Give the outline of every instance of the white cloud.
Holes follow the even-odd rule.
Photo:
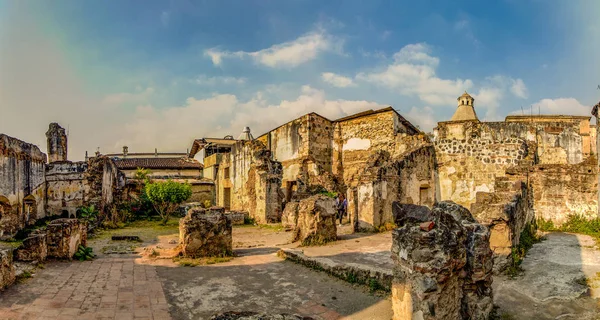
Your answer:
[[[210,57],[214,65],[218,66],[222,64],[224,58],[236,58],[240,59],[249,58],[253,59],[256,63],[273,68],[289,68],[296,67],[309,61],[316,59],[318,55],[324,52],[335,52],[342,54],[343,41],[326,33],[323,29],[306,34],[292,41],[274,45],[268,48],[253,52],[239,51],[235,52],[223,51],[216,48],[212,48],[205,51],[205,56]]]
[[[218,76],[210,77],[206,75],[200,75],[191,82],[204,86],[212,86],[221,84],[226,85],[242,85],[246,83],[247,79],[243,77],[238,78],[236,77],[222,76]]]
[[[339,75],[330,72],[326,72],[321,74],[322,80],[336,87],[344,88],[347,87],[354,86],[356,85],[351,78]]]
[[[419,129],[425,132],[431,132],[433,128],[437,125],[437,122],[434,111],[431,107],[426,106],[424,107],[412,107],[410,111],[402,115],[408,120],[415,125],[419,127]]]
[[[543,99],[533,104],[530,108],[524,109],[524,111],[518,110],[511,112],[511,114],[535,114],[566,115],[572,115],[591,116],[592,107],[581,104],[576,98],[558,98],[556,99]]]
[[[424,102],[431,105],[454,105],[458,93],[471,88],[473,85],[472,81],[468,79],[464,80],[460,79],[452,80],[438,78],[436,74],[436,69],[439,64],[439,58],[431,56],[431,49],[425,44],[420,43],[418,44],[411,44],[404,47],[392,57],[395,60],[382,71],[367,73],[360,73],[355,77],[360,80],[379,85],[395,90],[404,95],[416,95]]]
[[[138,87],[138,91],[133,93],[128,93],[126,92],[107,95],[104,99],[104,103],[111,104],[134,103],[140,103],[145,101],[149,99],[153,95],[155,91],[153,87],[149,87],[141,91]]]
[[[245,126],[249,126],[255,137],[284,123],[311,112],[316,112],[330,119],[334,119],[366,110],[385,107],[371,101],[330,100],[326,99],[324,91],[315,89],[309,86],[303,86],[300,94],[295,100],[284,100],[276,104],[268,104],[265,92],[257,92],[254,97],[246,101],[241,101],[233,94],[219,94],[207,99],[188,98],[183,106],[158,109],[145,105],[138,108],[133,116],[123,128],[122,138],[115,145],[123,145],[134,146],[139,150],[152,150],[156,148],[164,150],[178,146],[180,150],[187,147],[196,138],[205,136],[214,137],[222,137],[230,134],[236,137]]]
[[[528,95],[528,91],[522,79],[518,79],[514,80],[513,78],[513,82],[510,89],[512,93],[516,96],[520,98],[526,99]]]

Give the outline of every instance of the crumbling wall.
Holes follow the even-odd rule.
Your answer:
[[[598,217],[598,169],[596,157],[590,157],[585,162],[574,165],[538,165],[528,168],[521,168],[529,171],[529,184],[533,197],[533,206],[536,217],[551,221],[557,226],[565,223],[570,215],[577,215],[588,219]]]
[[[85,205],[90,191],[89,185],[85,177],[85,172],[88,168],[87,162],[74,162],[64,161],[62,162],[55,162],[51,163],[46,166],[46,199],[47,197],[46,210],[47,214],[51,216],[56,215],[62,215],[66,212],[68,217],[76,217],[77,209]]]
[[[280,162],[272,160],[270,152],[261,141],[239,141],[233,147],[228,159],[224,159],[219,169],[218,197],[217,204],[226,207],[226,194],[229,193],[230,210],[247,211],[258,222],[263,223],[280,221],[282,210],[281,206],[282,196],[280,192],[283,169]],[[225,178],[225,171],[228,167],[229,177]]]
[[[12,238],[19,230],[45,216],[44,208],[45,200],[45,171],[46,155],[36,146],[0,133],[0,239]]]
[[[439,199],[451,200],[464,206],[469,206],[474,203],[478,192],[494,192],[494,178],[504,176],[507,169],[524,161],[531,161],[530,146],[524,138],[511,137],[511,130],[498,130],[486,123],[472,122],[440,123],[436,131],[437,135],[435,142],[436,159],[438,168]],[[517,123],[511,125],[521,125]],[[507,128],[514,127],[509,125]]]
[[[113,160],[105,156],[100,156],[89,159],[88,164],[88,168],[84,174],[85,183],[89,189],[86,205],[93,205],[105,216],[111,214],[115,210],[117,205],[126,198],[125,180],[125,176],[116,166]]]
[[[393,222],[392,203],[396,201],[408,204],[418,204],[432,207],[435,201],[435,163],[434,148],[425,137],[418,140],[411,137],[408,141],[414,142],[413,147],[397,158],[393,158],[390,154],[385,151],[374,152],[370,157],[365,170],[361,174],[355,189],[351,188],[349,192],[349,209],[351,221],[356,228],[362,230],[374,230]]]
[[[48,131],[46,132],[47,142],[48,160],[50,163],[54,162],[63,161],[67,161],[67,136],[64,128],[63,128],[57,123],[50,123]]]
[[[6,248],[0,247],[0,291],[11,285],[16,280],[15,269],[13,263],[13,248]]]
[[[489,246],[489,232],[486,227],[476,222],[467,209],[451,202],[444,201],[436,204],[432,210],[424,206],[394,204],[397,227],[392,233],[392,257],[394,261],[394,277],[392,285],[392,304],[395,320],[416,319],[424,320],[441,319],[466,319],[481,320],[488,319],[493,309],[492,292],[492,252]]]
[[[520,242],[520,237],[525,228],[531,228],[535,222],[535,216],[533,206],[533,200],[531,189],[526,185],[527,177],[520,175],[508,175],[505,177],[497,177],[495,183],[495,193],[481,192],[477,193],[477,200],[471,207],[471,212],[474,218],[480,223],[486,226],[490,231],[490,246],[494,254],[495,261],[494,266],[494,271],[502,271],[512,262],[511,258],[512,249],[517,247]]]
[[[79,248],[79,244],[85,246],[87,243],[87,224],[77,219],[58,219],[52,221],[48,224],[46,233],[47,253],[48,257],[63,259],[71,259]]]

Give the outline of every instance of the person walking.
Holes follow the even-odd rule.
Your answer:
[[[344,197],[342,193],[339,193],[338,197],[336,200],[336,205],[337,213],[339,221],[339,225],[341,226],[343,217],[346,215],[347,207],[347,201]]]

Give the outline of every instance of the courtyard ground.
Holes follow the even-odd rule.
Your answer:
[[[166,226],[159,226],[155,223],[137,222],[127,228],[102,232],[88,242],[98,255],[94,261],[49,262],[29,279],[25,279],[0,294],[0,319],[209,319],[213,314],[229,311],[252,311],[264,313],[293,313],[320,319],[392,319],[390,296],[380,293],[371,293],[366,287],[349,283],[279,258],[276,253],[281,248],[296,249],[298,243],[289,243],[290,233],[277,226],[262,227],[250,226],[234,227],[233,235],[235,259],[173,260],[178,237],[177,221],[173,220]],[[534,245],[522,265],[525,272],[514,279],[497,275],[494,279],[495,300],[501,319],[596,319],[600,282],[600,253],[593,239],[587,236],[558,233],[546,235],[546,240]],[[313,258],[366,267],[390,269],[392,264],[390,256],[391,232],[372,234],[351,234],[347,225],[339,230],[340,241],[323,246],[302,248],[304,255]],[[138,235],[143,242],[111,241],[111,235]],[[199,264],[194,267],[181,266]]]

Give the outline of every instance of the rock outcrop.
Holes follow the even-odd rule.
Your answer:
[[[181,219],[179,224],[180,238],[180,243],[182,246],[182,252],[183,256],[195,258],[199,257],[224,256],[232,256],[232,226],[231,222],[221,210],[217,210],[212,208],[208,210],[200,208],[194,208],[189,210],[187,215]]]
[[[392,298],[395,320],[406,319],[421,319],[425,320],[442,319],[488,319],[493,307],[491,282],[493,262],[492,252],[489,246],[490,231],[484,226],[476,222],[467,209],[452,202],[444,202],[437,203],[431,211],[425,207],[394,203],[394,214],[398,228],[393,233],[392,255],[395,264],[392,288]]]
[[[301,241],[303,246],[317,245],[337,240],[335,200],[331,198],[321,195],[316,195],[299,201],[297,209],[297,223],[293,232],[292,238],[292,242]]]

